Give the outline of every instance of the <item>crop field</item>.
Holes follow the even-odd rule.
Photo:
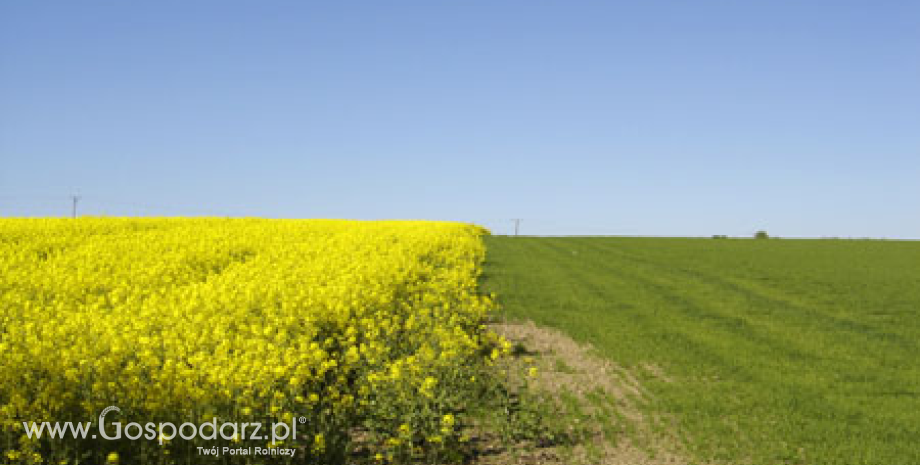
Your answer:
[[[0,219],[0,464],[344,463],[371,464],[644,463],[917,465],[920,453],[920,243],[885,241],[491,237],[483,227],[450,222],[154,218]],[[88,435],[51,435],[51,424],[87,425]],[[643,445],[651,434],[673,442],[675,455],[655,457],[663,448]],[[199,434],[186,437],[175,426],[188,424]],[[638,418],[652,419],[640,429],[627,426]],[[253,423],[264,425],[262,431],[239,429]]]
[[[577,340],[588,343],[600,354],[633,371],[648,394],[643,411],[669,420],[667,424],[697,460],[732,464],[915,465],[920,463],[920,242],[841,240],[771,240],[631,238],[556,238],[486,237],[488,260],[485,272],[485,289],[496,292],[507,317],[560,329]]]
[[[368,461],[443,460],[464,440],[460,435],[481,371],[509,347],[481,324],[494,305],[476,289],[484,252],[480,227],[455,223],[423,222],[365,222],[320,220],[80,218],[82,219],[0,219],[0,382],[1,462],[19,463],[342,463],[358,437]],[[114,422],[125,425],[119,441],[106,437],[56,438],[26,434],[22,422],[89,422],[111,405],[121,410],[108,416],[110,437],[116,434]],[[286,425],[277,435],[229,428],[184,440],[159,425],[212,422],[255,422]],[[199,452],[228,446],[266,452],[291,445],[295,457],[215,457]]]

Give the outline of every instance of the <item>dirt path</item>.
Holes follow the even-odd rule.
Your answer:
[[[573,446],[545,447],[526,454],[492,456],[476,463],[503,464],[515,463],[529,464],[670,465],[690,463],[674,434],[661,427],[661,422],[644,415],[638,406],[649,396],[631,372],[593,353],[592,348],[578,343],[559,331],[536,326],[533,322],[494,324],[493,329],[511,341],[520,345],[539,370],[534,382],[537,390],[554,398],[559,411],[548,413],[582,432],[580,440]],[[645,366],[644,370],[668,381],[667,375],[655,366]]]

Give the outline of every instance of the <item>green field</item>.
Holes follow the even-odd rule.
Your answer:
[[[636,371],[652,399],[644,408],[676,419],[677,429],[697,459],[714,459],[723,463],[920,465],[920,242],[836,240],[735,240],[648,238],[552,238],[490,237],[484,282],[488,291],[497,292],[507,316],[561,329],[575,339],[593,344],[600,354]],[[643,366],[658,366],[669,380],[648,370]]]

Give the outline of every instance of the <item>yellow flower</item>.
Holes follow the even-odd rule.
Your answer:
[[[325,439],[323,434],[319,433],[314,436],[313,451],[315,453],[322,453],[325,449]]]
[[[376,397],[385,391],[417,403],[406,408],[415,412],[439,394],[439,378],[461,363],[480,368],[487,362],[477,354],[501,344],[482,323],[495,308],[494,300],[479,294],[478,282],[484,257],[483,228],[459,223],[414,221],[279,220],[207,218],[0,218],[0,253],[0,392],[4,392],[0,418],[19,417],[55,421],[69,416],[73,408],[97,413],[112,404],[141,417],[181,423],[192,416],[253,421],[275,416],[292,422],[294,413],[305,415],[309,425],[323,425],[328,414],[357,423],[357,409],[383,409]],[[54,449],[49,437],[24,439],[22,451],[6,451],[0,460],[33,461],[32,451]],[[336,429],[314,430],[313,453],[322,454]],[[0,431],[0,444],[18,443],[22,427]],[[397,434],[405,447],[415,434],[406,424]],[[444,418],[440,427],[450,430],[461,420]],[[104,462],[115,465],[121,458],[111,451]],[[461,411],[460,406],[444,405],[445,411]],[[161,447],[157,453],[166,458],[170,447]]]
[[[437,379],[433,377],[426,377],[419,389],[419,393],[426,397],[431,398],[435,395],[433,391],[437,384]]]

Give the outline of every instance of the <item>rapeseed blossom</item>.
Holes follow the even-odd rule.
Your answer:
[[[441,379],[475,380],[475,365],[484,363],[495,339],[482,325],[494,305],[490,297],[478,294],[477,281],[485,251],[480,236],[488,232],[476,226],[450,222],[151,218],[83,218],[75,219],[0,219],[0,444],[10,462],[39,450],[55,459],[75,456],[75,450],[117,448],[93,461],[134,463],[135,445],[113,442],[22,441],[21,421],[91,421],[108,405],[121,407],[120,421],[171,421],[177,424],[202,418],[290,423],[294,417],[306,417],[299,439],[315,463],[345,448],[347,430],[362,424],[383,438],[399,436],[401,424],[430,415],[434,429],[452,432],[458,405],[448,405],[451,387]],[[189,448],[176,438],[156,446],[167,454]]]

